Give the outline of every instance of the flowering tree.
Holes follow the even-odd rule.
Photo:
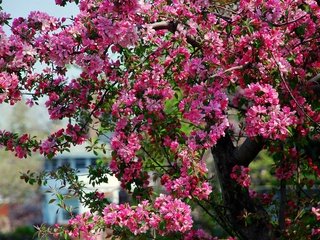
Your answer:
[[[112,158],[109,167],[102,165],[90,169],[90,180],[97,184],[107,180],[104,174],[111,173],[119,179],[123,188],[132,194],[134,204],[109,204],[101,193],[85,194],[79,187],[73,189],[83,202],[92,208],[92,212],[73,217],[68,228],[54,228],[55,235],[95,239],[93,232],[110,228],[125,238],[156,239],[217,239],[193,227],[192,207],[199,206],[231,236],[241,239],[316,239],[319,235],[320,208],[314,193],[320,173],[318,156],[320,151],[319,135],[320,119],[319,109],[320,59],[320,8],[315,0],[267,0],[263,1],[243,0],[229,7],[219,2],[204,0],[159,0],[149,1],[127,0],[56,0],[56,4],[63,6],[69,2],[76,2],[81,12],[73,19],[56,18],[40,12],[31,12],[27,18],[17,18],[10,21],[10,15],[0,12],[0,24],[11,27],[11,34],[7,35],[1,26],[0,51],[0,102],[14,105],[26,95],[28,105],[38,104],[41,98],[46,97],[46,106],[51,119],[68,119],[70,124],[42,140],[28,134],[20,135],[4,130],[0,131],[0,142],[7,149],[22,159],[36,151],[49,158],[73,145],[86,142],[89,129],[94,129],[99,137],[110,131],[114,133],[111,140]],[[269,171],[277,178],[276,194],[255,192],[250,186],[250,164],[263,148],[273,155],[274,165]],[[82,71],[77,79],[66,78],[67,68],[70,64],[78,66]],[[160,179],[163,191],[157,194],[150,186],[151,172]],[[54,177],[76,182],[70,169],[61,169]],[[204,155],[211,151],[216,167],[208,169]],[[43,176],[23,175],[28,182],[41,181]],[[104,145],[92,140],[91,150],[103,149]],[[35,64],[40,62],[45,68],[41,71],[35,70]],[[218,184],[213,187],[213,180],[218,180]],[[213,171],[214,178],[207,177]]]

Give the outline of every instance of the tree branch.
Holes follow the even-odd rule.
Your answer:
[[[237,164],[247,167],[255,158],[262,149],[264,144],[262,140],[260,139],[253,139],[247,138],[241,146],[234,151],[235,158],[237,159]]]
[[[238,149],[234,147],[232,140],[227,132],[226,136],[218,140],[217,144],[211,149],[216,167],[216,171],[221,189],[222,194],[223,204],[226,208],[225,217],[232,227],[237,232],[239,239],[251,240],[255,240],[258,235],[260,240],[266,240],[273,239],[275,233],[269,223],[270,217],[263,207],[257,203],[250,197],[248,189],[244,188],[239,185],[232,179],[230,177],[233,167],[241,162],[247,164],[251,162],[259,151],[261,150],[263,145],[261,143],[250,140],[246,140],[244,144]]]
[[[175,33],[179,24],[177,22],[171,21],[169,22],[164,21],[160,22],[157,22],[149,25],[149,27],[150,27],[156,31],[161,30],[167,30],[173,33]],[[189,36],[186,36],[186,39],[189,44],[196,48],[201,48],[201,44],[193,38]]]
[[[281,180],[280,185],[280,202],[279,211],[278,220],[280,231],[283,231],[285,228],[285,220],[286,206],[287,202],[286,189],[286,182],[285,180]]]
[[[320,73],[318,74],[309,80],[308,79],[308,83],[316,83],[318,86],[320,83],[319,84],[320,77]]]
[[[227,69],[219,73],[217,73],[213,75],[210,76],[210,78],[213,78],[219,76],[221,74],[227,73],[235,70],[239,70],[244,68],[244,66],[240,65],[239,66],[235,66]]]

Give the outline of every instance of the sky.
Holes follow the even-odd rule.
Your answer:
[[[73,15],[73,16],[77,14],[78,10],[75,4],[67,4],[66,7],[62,7],[58,6],[55,5],[55,0],[2,0],[2,6],[5,12],[6,12],[10,13],[12,17],[22,17],[20,16],[26,17],[30,11],[34,11],[36,10],[46,12],[50,15],[52,15],[58,17],[69,17]]]
[[[79,11],[78,6],[74,3],[69,3],[64,7],[58,6],[55,4],[55,0],[2,0],[2,7],[4,12],[10,13],[12,18],[21,17],[27,17],[31,11],[39,11],[48,13],[50,15],[57,17],[66,17],[66,18],[77,15]],[[67,76],[74,77],[79,75],[79,71],[73,68],[72,69]],[[9,27],[5,26],[4,25],[4,29],[7,34],[11,33],[10,32]]]
[[[55,5],[55,0],[3,0],[1,5],[4,12],[10,13],[12,18],[21,17],[27,17],[31,11],[40,11],[48,13],[50,15],[58,17],[68,17],[75,16],[78,12],[78,7],[74,4],[67,4],[66,7],[62,7]],[[0,120],[0,131],[7,128],[11,126],[10,119],[10,114],[13,110],[12,106],[5,104],[0,104],[0,111],[1,115]],[[36,116],[37,119],[41,119],[42,126],[38,126],[41,128],[45,128],[48,123],[49,119],[47,112],[43,105],[36,106],[29,109],[31,116]],[[70,75],[78,75],[74,70]],[[8,29],[5,28],[5,31],[8,32]]]

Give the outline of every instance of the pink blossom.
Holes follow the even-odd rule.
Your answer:
[[[16,154],[15,155],[19,158],[23,158],[27,156],[27,152],[26,149],[25,149],[21,146],[16,146],[15,149]]]
[[[292,177],[295,173],[297,169],[297,165],[292,163],[290,164],[284,164],[284,165],[277,168],[275,174],[278,179],[288,179]]]
[[[232,170],[232,172],[230,175],[231,179],[233,179],[240,185],[246,188],[248,188],[249,187],[251,183],[251,179],[249,173],[250,169],[242,166],[236,165],[235,165]]]
[[[10,14],[9,14],[5,12],[2,12],[1,10],[0,15],[0,25],[1,25],[10,19]]]
[[[199,230],[192,230],[187,234],[184,236],[184,240],[218,240],[218,238],[216,237],[214,237],[209,234],[203,230],[201,229],[197,229]]]
[[[160,222],[164,223],[166,227],[163,229],[159,229],[160,234],[164,234],[170,232],[186,232],[192,227],[191,211],[190,207],[178,199],[174,199],[170,196],[166,196],[161,194],[154,202],[153,206],[148,201],[144,201],[135,208],[130,207],[128,204],[119,204],[121,205],[111,204],[104,209],[104,220],[107,225],[117,225],[121,227],[126,227],[135,235],[142,233],[144,233],[150,229],[158,229]],[[152,207],[154,207],[154,211],[148,210]]]
[[[68,223],[69,225],[69,229],[65,231],[69,236],[73,238],[77,238],[81,236],[84,240],[93,240],[97,239],[95,237],[96,233],[95,232],[96,220],[91,213],[86,212],[85,214],[75,216],[75,217],[70,219]]]
[[[311,209],[313,214],[315,215],[318,221],[320,221],[320,208],[311,207],[313,208]]]
[[[191,229],[192,225],[191,210],[190,206],[184,203],[178,199],[174,199],[170,196],[165,195],[161,194],[155,201],[154,206],[159,212],[161,218],[165,223],[165,229],[160,229],[160,233],[174,232],[176,231],[185,232]]]
[[[316,235],[320,235],[320,228],[312,228],[311,236],[312,234],[313,236]]]
[[[54,150],[55,144],[56,146],[56,141],[54,139],[50,138],[46,140],[41,144],[40,149],[41,153],[50,154],[48,153],[55,152]]]

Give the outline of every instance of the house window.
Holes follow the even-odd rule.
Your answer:
[[[61,161],[61,166],[66,166],[64,165],[70,166],[70,164],[69,159],[65,158],[62,158]]]
[[[49,160],[48,160],[50,165],[51,165],[50,171],[51,170],[56,170],[58,166],[58,159],[54,158]]]
[[[54,158],[52,159],[46,159],[45,162],[45,166],[44,166],[46,171],[52,171],[57,170],[57,168],[61,165],[60,162],[61,162],[59,158]]]
[[[121,204],[129,202],[129,196],[127,192],[123,189],[121,188],[119,192],[119,204]]]
[[[85,158],[79,158],[75,159],[76,170],[77,169],[81,169],[79,170],[83,169],[82,170],[86,168],[87,167],[86,160]]]
[[[92,166],[96,166],[97,164],[97,158],[91,158],[90,161],[90,165]]]
[[[45,161],[45,165],[44,166],[46,171],[50,171],[51,169],[51,163],[47,158]]]

